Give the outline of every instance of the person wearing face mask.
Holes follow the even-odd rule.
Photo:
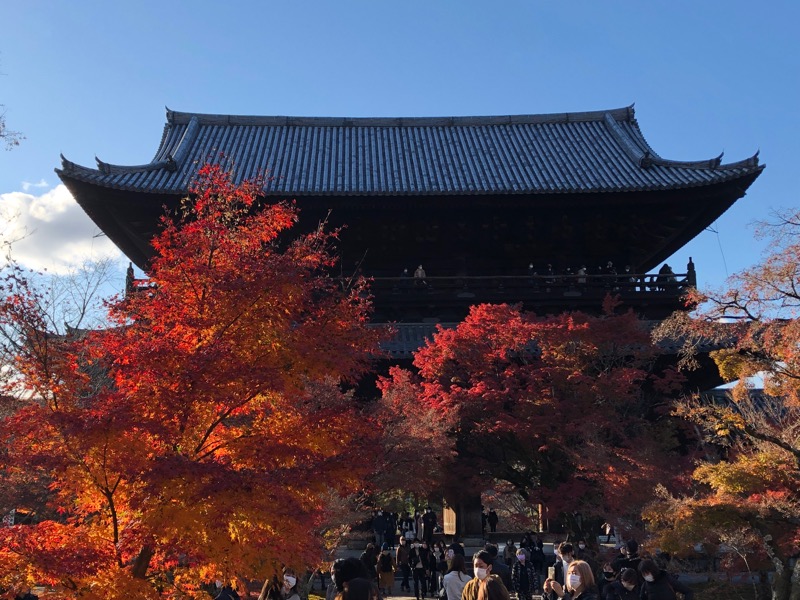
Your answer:
[[[525,552],[521,548],[516,555],[516,562],[513,564],[511,574],[512,588],[517,594],[518,600],[531,600],[532,594],[538,593],[540,586],[540,582],[538,574],[531,563],[527,559]]]
[[[285,568],[283,574],[282,598],[285,600],[300,600],[300,597],[297,588],[298,579],[296,573],[291,569]]]
[[[409,555],[409,560],[412,570],[415,596],[417,600],[421,600],[428,594],[428,582],[430,575],[430,568],[431,554],[426,543],[421,543],[418,539],[415,539]]]
[[[513,565],[515,561],[515,557],[517,553],[517,548],[512,540],[508,540],[508,541],[503,551],[503,559],[505,563],[509,568]]]
[[[632,569],[625,568],[621,572],[618,580],[612,581],[602,588],[601,593],[603,600],[639,600],[641,591],[640,580],[638,573]]]
[[[544,591],[550,600],[564,599],[567,600],[599,600],[599,596],[597,588],[591,568],[585,561],[573,560],[569,565],[566,575],[566,585],[563,586],[555,580],[551,579],[546,580],[544,584]]]
[[[574,559],[574,548],[572,544],[568,542],[562,542],[558,547],[556,554],[557,555],[557,559],[554,565],[555,569],[554,580],[563,586],[566,582],[565,575],[569,565]]]
[[[649,559],[645,559],[640,562],[639,567],[639,572],[644,581],[640,596],[641,600],[677,600],[676,592],[683,594],[684,600],[692,600],[694,595],[693,591],[663,570],[659,568],[653,560]]]
[[[509,597],[508,590],[497,575],[493,574],[493,565],[494,557],[486,550],[483,550],[473,555],[473,562],[474,578],[469,581],[464,588],[461,596],[461,600],[478,600],[479,594],[481,587],[486,585],[489,581],[496,582],[492,584],[495,589],[499,585],[504,589],[506,598]]]
[[[410,583],[411,567],[409,563],[410,557],[410,545],[404,537],[401,537],[399,544],[396,551],[396,563],[402,574],[401,591],[406,591],[410,592]]]
[[[577,540],[577,548],[575,551],[575,558],[579,560],[583,560],[590,563],[589,559],[591,554],[591,552],[587,547],[586,542],[582,539]]]
[[[385,535],[388,522],[387,516],[383,512],[382,510],[377,510],[373,518],[372,523],[373,534],[377,547],[381,547],[385,540]]]
[[[598,571],[600,565],[598,563],[596,554],[582,538],[577,541],[577,548],[575,549],[574,558],[578,560],[582,560],[588,563],[594,572]]]
[[[597,582],[600,596],[605,598],[605,591],[607,587],[617,579],[617,573],[610,562],[605,562],[600,573],[600,577]]]

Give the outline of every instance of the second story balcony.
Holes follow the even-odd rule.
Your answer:
[[[374,321],[421,322],[450,322],[462,319],[471,305],[485,303],[521,303],[525,309],[541,314],[557,313],[566,310],[580,310],[592,313],[600,313],[605,295],[618,296],[622,304],[651,319],[661,319],[676,310],[687,309],[685,298],[687,289],[696,285],[695,272],[675,274],[644,273],[640,274],[586,275],[579,274],[563,275],[525,275],[372,277],[370,286],[375,306]]]

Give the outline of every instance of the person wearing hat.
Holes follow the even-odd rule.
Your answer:
[[[381,552],[378,558],[377,564],[378,584],[382,594],[388,597],[391,593],[395,578],[394,574],[396,569],[396,562],[390,551],[389,543],[383,543],[381,547]]]
[[[624,558],[621,556],[612,562],[613,567],[616,572],[620,572],[624,568],[632,569],[638,572],[641,559],[638,554],[639,546],[638,542],[634,539],[628,539],[621,550],[624,554]]]

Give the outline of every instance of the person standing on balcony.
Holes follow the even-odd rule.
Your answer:
[[[426,273],[421,263],[415,271],[414,274],[415,285],[419,287],[427,287],[426,277]]]

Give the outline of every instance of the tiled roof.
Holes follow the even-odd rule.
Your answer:
[[[414,353],[432,340],[439,327],[446,329],[452,329],[458,326],[458,323],[393,323],[394,335],[381,344],[382,349],[393,359],[408,359],[413,358]],[[713,351],[731,347],[734,338],[728,341],[715,341],[708,339],[700,340],[695,343],[694,350],[697,354],[707,354]],[[683,346],[683,340],[661,340],[654,343],[663,355],[679,355]],[[651,331],[660,321],[649,321],[644,324]],[[370,325],[376,328],[384,328],[385,324]]]
[[[720,157],[702,161],[688,162],[664,160],[649,147],[640,130],[632,107],[606,111],[541,115],[428,118],[350,118],[254,117],[167,112],[167,121],[160,147],[151,163],[137,166],[117,166],[98,160],[98,169],[84,168],[65,159],[58,175],[116,189],[169,194],[184,194],[200,163],[223,161],[233,166],[239,180],[268,174],[267,195],[366,195],[535,194],[659,190],[701,186],[736,179],[761,170],[757,156],[724,166]]]
[[[439,326],[445,329],[450,329],[456,327],[456,323],[396,323],[392,325],[395,335],[381,344],[381,348],[393,359],[411,359],[416,351],[423,347],[425,343],[432,340]],[[372,325],[372,327],[383,328],[386,324]]]

